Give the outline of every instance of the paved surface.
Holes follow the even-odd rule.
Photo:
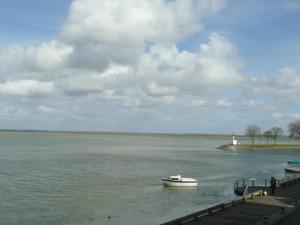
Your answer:
[[[277,223],[275,224],[278,225],[299,225],[300,223],[300,209],[297,210],[293,213],[284,219]]]
[[[249,225],[262,224],[266,219],[270,222],[276,220],[284,215],[287,215],[292,209],[296,209],[295,206],[295,200],[300,200],[300,182],[292,184],[282,189],[278,189],[275,191],[275,195],[271,195],[259,197],[257,197],[252,200],[248,200],[244,203],[241,203],[216,212],[206,216],[184,223],[184,225]],[[300,210],[298,210],[291,215],[290,215],[284,220],[277,224],[280,225],[300,225]]]

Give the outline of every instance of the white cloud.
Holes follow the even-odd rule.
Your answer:
[[[130,116],[133,122],[140,112],[148,114],[149,118],[166,118],[163,111],[169,109],[184,110],[194,108],[206,108],[230,107],[236,105],[232,99],[224,97],[224,93],[244,84],[244,79],[240,72],[241,64],[236,50],[233,44],[222,35],[215,33],[210,34],[206,43],[198,43],[199,47],[192,51],[184,50],[183,42],[202,31],[205,19],[225,7],[226,1],[220,0],[152,0],[130,0],[126,1],[114,0],[74,0],[70,8],[66,21],[56,39],[36,46],[29,46],[11,45],[0,49],[0,62],[3,66],[0,70],[0,95],[15,97],[10,99],[16,104],[22,103],[22,107],[29,108],[28,112],[34,113],[41,112],[41,118],[50,118],[52,112],[64,118],[57,121],[76,128],[77,124],[71,125],[66,123],[72,120],[81,121],[88,121],[92,118],[99,118],[110,130],[112,117],[117,116],[123,119],[113,118],[116,122],[123,121],[124,127],[128,127]],[[55,92],[55,98],[41,100],[33,97],[50,95]],[[148,121],[142,115],[141,120]],[[95,125],[92,121],[91,127]]]
[[[16,118],[20,117],[24,117],[28,115],[28,112],[26,112],[21,109],[10,106],[4,106],[6,107],[1,107],[0,112],[0,117],[10,117],[8,118],[16,117]]]
[[[300,118],[300,114],[298,113],[292,113],[289,117],[295,120],[298,120]]]
[[[38,107],[38,111],[44,113],[52,113],[56,111],[55,109],[49,106],[41,105],[39,106]]]
[[[285,116],[281,113],[275,112],[273,113],[272,114],[272,118],[277,119],[281,119]]]
[[[270,76],[263,76],[254,80],[248,84],[248,90],[250,94],[256,95],[271,96],[274,98],[281,100],[286,103],[291,101],[300,100],[300,71],[295,68],[289,67],[284,67],[286,68],[281,68],[277,74]]]
[[[3,65],[0,69],[0,72],[5,73],[12,73],[28,71],[51,70],[56,69],[60,69],[64,67],[68,57],[72,52],[72,47],[63,44],[57,41],[51,41],[53,42],[43,43],[37,46],[22,47],[22,46],[14,44],[6,47],[0,48],[0,64]]]
[[[231,101],[227,99],[221,99],[217,101],[217,105],[220,106],[229,107],[233,105],[234,103]]]
[[[128,83],[130,83],[130,75],[132,70],[129,66],[125,66],[113,64],[111,64],[105,71],[101,72],[84,70],[70,71],[66,77],[61,80],[61,88],[63,88],[64,92],[71,95],[82,95],[100,92],[103,92],[107,96],[111,94],[112,95],[115,91],[128,88]]]
[[[4,83],[0,83],[0,95],[8,96],[27,97],[39,96],[44,95],[48,95],[54,92],[55,88],[53,82],[46,81],[28,80],[17,80],[15,81],[8,81]]]
[[[222,0],[205,1],[181,0],[168,1],[162,0],[132,0],[124,2],[117,0],[74,0],[71,5],[67,19],[59,35],[57,40],[35,46],[23,47],[19,45],[12,45],[1,49],[0,56],[0,61],[4,66],[0,73],[4,82],[12,77],[16,80],[3,83],[1,93],[12,96],[31,96],[53,91],[55,85],[62,93],[75,96],[94,95],[104,101],[121,101],[126,105],[145,106],[145,104],[171,104],[182,99],[186,100],[191,96],[190,101],[194,100],[193,96],[207,97],[207,95],[218,93],[241,82],[242,78],[239,72],[239,67],[234,47],[230,42],[220,35],[212,33],[209,38],[209,42],[201,45],[197,52],[179,51],[175,42],[200,31],[203,25],[202,19],[219,11],[225,7],[226,1]],[[145,51],[145,43],[150,43],[149,50]],[[52,82],[38,82],[46,79]]]
[[[145,40],[154,42],[159,41],[175,41],[199,31],[202,29],[201,19],[206,16],[217,12],[225,7],[225,1],[221,0],[212,0],[197,1],[187,0],[183,1],[179,0],[170,1],[160,0],[130,0],[126,1],[114,0],[76,0],[71,4],[69,15],[65,24],[61,32],[62,39],[72,43],[93,42],[118,45],[118,43],[121,43],[120,47],[124,47],[124,43],[143,43]]]
[[[226,5],[224,0],[207,0],[201,1],[187,0],[183,1],[179,0],[170,1],[162,0],[130,0],[126,1],[114,0],[77,0],[73,1],[66,21],[60,33],[59,37],[64,43],[68,43],[74,47],[74,53],[70,59],[71,67],[80,67],[99,70],[100,71],[105,70],[108,65],[112,63],[121,64],[132,64],[138,60],[143,53],[146,43],[163,43],[176,42],[184,38],[201,31],[203,26],[202,19],[223,9]]]
[[[286,3],[285,4],[284,6],[285,10],[292,12],[299,11],[300,9],[300,2],[296,1],[290,1]]]
[[[258,104],[259,103],[255,100],[245,100],[243,101],[243,105],[244,105],[248,107],[256,107]]]
[[[212,34],[207,44],[202,45],[198,52],[193,53],[185,51],[179,51],[175,45],[153,45],[150,49],[141,59],[138,65],[137,72],[138,79],[141,84],[142,89],[151,96],[176,95],[206,96],[213,94],[217,94],[231,87],[233,87],[244,81],[239,72],[240,65],[237,57],[236,57],[234,48],[231,43],[221,36],[216,34]],[[142,86],[145,82],[145,87]]]
[[[163,87],[158,85],[157,83],[153,82],[147,86],[147,93],[151,96],[161,96],[176,95],[177,93],[177,88],[175,87]]]
[[[135,64],[129,65],[110,64],[108,68],[100,72],[96,70],[78,69],[65,70],[62,79],[57,81],[57,85],[67,94],[76,96],[89,95],[94,95],[103,100],[116,101],[121,101],[125,106],[144,107],[148,104],[150,106],[162,104],[174,104],[182,102],[189,105],[195,105],[195,97],[208,100],[211,95],[216,105],[223,106],[229,106],[233,104],[228,100],[218,100],[223,92],[229,88],[233,88],[243,82],[243,77],[239,74],[240,64],[236,51],[233,45],[223,37],[217,34],[211,34],[207,43],[201,45],[197,52],[179,51],[175,44],[153,44],[148,51],[142,54],[140,58]]]
[[[208,103],[206,102],[208,101],[201,99],[194,99],[196,100],[191,100],[191,101],[190,105],[193,106],[202,106]]]

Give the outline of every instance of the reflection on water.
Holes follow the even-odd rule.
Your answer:
[[[18,134],[12,135],[0,136],[0,188],[1,202],[0,206],[1,224],[18,225],[36,225],[47,224],[60,225],[64,224],[113,225],[148,225],[157,224],[199,210],[216,203],[234,198],[233,191],[233,184],[234,180],[245,177],[268,178],[272,176],[281,177],[285,176],[283,168],[286,164],[286,160],[295,159],[300,159],[300,152],[263,151],[259,152],[248,151],[242,152],[219,150],[215,148],[229,141],[223,138],[209,138],[189,136],[182,137],[178,136],[116,135],[100,135],[70,134],[66,135],[52,134]],[[178,174],[196,178],[199,186],[195,188],[165,188],[161,183],[160,178]]]

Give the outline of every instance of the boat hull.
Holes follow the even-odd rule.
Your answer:
[[[164,186],[169,187],[194,187],[198,186],[198,185],[197,181],[172,181],[168,179],[162,179],[162,183],[163,181]]]
[[[299,168],[285,167],[285,171],[287,172],[294,173],[300,173],[300,168]]]

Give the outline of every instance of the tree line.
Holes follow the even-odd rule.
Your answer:
[[[277,139],[278,137],[283,135],[284,133],[283,129],[280,127],[274,127],[262,133],[261,134],[261,130],[258,126],[254,125],[249,125],[246,129],[246,130],[245,134],[251,138],[252,145],[254,145],[255,138],[261,135],[263,135],[265,138],[266,136],[267,144],[269,144],[269,139],[273,139],[276,146],[277,142]],[[292,137],[300,137],[300,120],[298,120],[291,122],[288,126],[289,136]]]

